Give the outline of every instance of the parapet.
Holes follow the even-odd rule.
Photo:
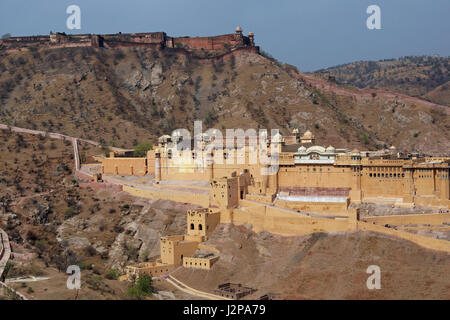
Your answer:
[[[158,49],[168,48],[175,49],[184,49],[188,51],[194,51],[198,50],[224,52],[230,51],[236,48],[248,48],[252,47],[257,48],[254,44],[254,34],[249,32],[249,36],[244,36],[240,27],[240,30],[230,34],[206,37],[170,37],[164,32],[134,33],[98,34],[90,34],[70,35],[63,32],[51,32],[48,36],[42,35],[18,37],[12,37],[0,40],[0,50],[17,49],[34,47],[36,48],[41,47],[45,48],[78,47],[83,46],[97,48],[103,47],[108,48],[143,47]]]

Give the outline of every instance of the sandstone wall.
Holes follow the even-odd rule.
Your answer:
[[[147,158],[104,158],[102,161],[102,174],[119,175],[135,175],[142,176],[147,173]]]
[[[266,231],[285,236],[297,236],[304,235],[316,232],[325,232],[346,231],[351,230],[350,220],[347,218],[320,218],[297,214],[281,208],[259,205],[254,205],[238,209],[234,209],[231,215],[232,222],[236,225],[251,224],[255,232]],[[228,214],[224,212],[224,217]],[[223,218],[224,222],[228,218]]]
[[[439,225],[445,222],[450,223],[450,214],[409,214],[407,215],[380,216],[372,217],[367,217],[361,218],[361,221],[370,223],[372,222],[383,225],[387,224],[396,226],[400,225],[421,224]]]
[[[346,217],[348,214],[347,210],[348,206],[348,201],[344,202],[305,202],[291,201],[277,200],[276,202],[277,206],[308,212],[325,215],[337,215]]]
[[[358,229],[364,231],[372,231],[381,233],[404,239],[408,240],[417,244],[425,248],[434,250],[450,252],[450,241],[441,240],[410,233],[389,228],[369,223],[359,221],[357,224]]]
[[[168,190],[159,190],[141,189],[137,187],[133,187],[124,185],[123,190],[135,196],[139,197],[148,198],[156,200],[160,199],[169,200],[177,202],[188,203],[196,204],[203,207],[209,207],[209,194],[195,194],[188,192],[176,192]]]

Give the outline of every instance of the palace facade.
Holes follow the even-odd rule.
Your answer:
[[[278,146],[279,158],[279,170],[268,175],[262,174],[263,165],[251,164],[250,157],[256,151],[248,147],[243,150],[224,148],[220,150],[214,150],[215,155],[209,154],[209,159],[205,153],[201,161],[194,160],[198,155],[180,150],[177,141],[170,136],[161,136],[155,150],[151,150],[145,158],[118,157],[113,154],[108,158],[102,160],[102,174],[111,175],[136,175],[141,176],[154,175],[154,184],[163,184],[172,181],[198,182],[210,187],[210,201],[213,206],[226,207],[237,205],[240,200],[247,199],[275,204],[279,206],[299,210],[309,210],[313,212],[337,212],[343,210],[351,203],[388,203],[398,206],[412,207],[417,206],[434,206],[448,208],[450,203],[449,186],[450,157],[435,158],[431,157],[403,156],[397,154],[394,147],[388,150],[375,152],[341,149],[316,145],[314,135],[308,131],[301,136],[296,131],[294,136],[282,138]],[[214,161],[216,155],[223,152],[223,161]],[[202,152],[206,152],[205,146],[209,140],[205,138],[202,142]],[[218,203],[218,198],[223,198],[226,203]],[[214,190],[225,190],[220,195]],[[235,161],[227,161],[232,155]]]

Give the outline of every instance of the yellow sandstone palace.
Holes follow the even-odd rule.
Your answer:
[[[340,208],[346,208],[350,203],[373,202],[391,203],[397,206],[413,207],[417,206],[434,206],[448,208],[450,203],[449,196],[449,157],[434,158],[428,157],[400,157],[393,146],[388,152],[376,152],[340,149],[315,145],[314,135],[308,130],[303,136],[285,137],[279,147],[279,170],[271,175],[261,175],[261,165],[248,163],[249,152],[246,148],[244,164],[231,163],[216,163],[212,161],[195,162],[190,159],[174,156],[178,151],[176,142],[172,142],[170,136],[162,136],[156,149],[149,152],[146,158],[109,157],[102,160],[102,175],[134,175],[139,176],[154,175],[155,183],[163,185],[175,180],[181,187],[198,180],[197,187],[211,187],[211,205],[219,207],[233,207],[241,200],[245,199],[261,201],[268,203],[276,202],[276,206],[320,212],[336,212]],[[224,160],[234,151],[237,156],[237,151],[224,148],[223,153]],[[226,200],[223,194],[215,194],[220,190],[226,189]]]
[[[178,267],[209,269],[219,258],[218,250],[204,243],[219,223],[247,224],[252,226],[255,232],[265,231],[285,236],[297,236],[320,232],[338,232],[361,230],[380,232],[409,240],[427,248],[450,252],[450,242],[390,228],[385,226],[424,224],[445,225],[450,223],[449,207],[450,203],[449,157],[432,158],[413,155],[403,156],[392,147],[388,150],[374,152],[340,149],[315,145],[315,136],[309,130],[301,136],[294,130],[294,136],[280,137],[276,150],[279,154],[277,170],[268,174],[262,174],[269,165],[253,164],[249,160],[257,151],[246,146],[238,150],[234,148],[209,149],[205,148],[210,138],[206,135],[202,137],[200,152],[211,155],[197,162],[195,151],[180,150],[176,137],[160,136],[156,149],[147,152],[147,157],[135,158],[113,153],[107,158],[101,158],[101,174],[104,181],[120,184],[123,190],[135,196],[153,199],[163,199],[198,205],[199,209],[187,212],[187,231],[185,235],[166,236],[161,238],[161,258],[156,261],[126,267],[126,275],[121,278],[128,281],[144,273],[154,276],[164,275]],[[396,216],[360,217],[359,205],[363,203],[389,204],[400,208],[431,207],[439,213],[431,214],[411,214]],[[214,161],[218,153],[226,161]],[[274,150],[268,147],[269,153]]]

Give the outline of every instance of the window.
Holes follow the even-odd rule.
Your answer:
[[[202,224],[199,224],[199,230],[202,230]]]
[[[192,222],[190,225],[190,229],[193,230],[194,230],[194,225]]]

